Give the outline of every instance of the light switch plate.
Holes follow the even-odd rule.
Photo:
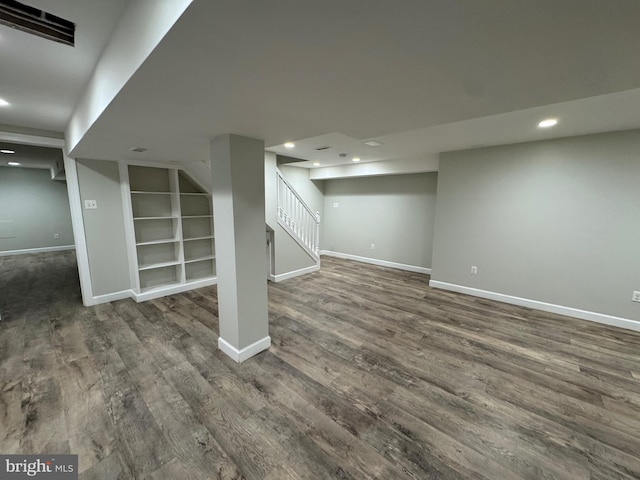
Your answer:
[[[84,203],[85,209],[97,209],[97,201],[95,200],[85,200]]]

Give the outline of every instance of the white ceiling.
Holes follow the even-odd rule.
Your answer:
[[[640,88],[621,92],[576,100],[468,120],[386,135],[381,135],[371,139],[359,139],[335,133],[297,140],[293,149],[287,148],[282,144],[267,148],[275,153],[306,160],[290,165],[308,168],[320,168],[339,165],[351,165],[353,156],[360,158],[362,163],[392,159],[397,160],[426,158],[441,152],[588,134],[640,128]],[[536,127],[540,120],[555,117],[559,122],[557,126],[547,129]],[[374,140],[383,145],[372,148],[363,142]],[[316,147],[332,146],[328,150],[317,151]],[[347,157],[341,158],[340,153],[346,153]]]
[[[69,120],[75,105],[95,66],[96,62],[114,27],[127,0],[21,0],[22,2],[76,23],[76,47],[71,47],[17,30],[0,24],[0,97],[11,103],[10,107],[0,108],[0,124],[59,132],[63,132]]]
[[[296,149],[285,154],[329,164],[336,161],[336,153],[358,154],[363,161],[413,157],[447,150],[640,127],[640,62],[636,61],[640,45],[640,2],[628,0],[383,0],[325,0],[321,2],[299,2],[292,0],[267,0],[259,2],[195,0],[89,131],[74,151],[76,157],[191,162],[209,160],[209,139],[223,133],[235,133],[264,139],[268,147],[279,152],[284,141],[296,141]],[[24,113],[21,124],[41,128],[55,128],[37,117],[38,110]],[[538,120],[548,116],[560,117],[560,125],[544,132],[534,129]],[[318,157],[313,147],[334,146],[324,157]],[[384,145],[375,149],[362,145],[368,139],[377,139]],[[26,87],[41,96],[47,89],[46,84]],[[133,154],[129,149],[139,146],[149,148],[144,154]],[[88,2],[56,1],[52,3],[80,6]],[[102,20],[97,6],[91,18]],[[9,121],[1,116],[0,123],[18,123],[18,119]],[[91,5],[111,4],[92,0]]]

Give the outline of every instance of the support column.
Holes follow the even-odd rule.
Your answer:
[[[218,300],[220,333],[218,347],[237,362],[242,362],[270,346],[268,327],[267,281],[265,277],[265,210],[264,151],[263,141],[226,133],[210,142],[213,195]]]

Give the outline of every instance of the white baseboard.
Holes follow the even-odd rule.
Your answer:
[[[135,293],[131,289],[107,294],[95,296],[92,298],[92,302],[88,306],[96,305],[129,298],[135,298]]]
[[[194,289],[217,284],[217,277],[189,282],[185,284],[161,287],[141,293],[137,293],[130,289],[92,297],[86,306],[91,306],[129,298],[131,298],[137,302],[141,302]]]
[[[324,250],[321,250],[319,254],[340,258],[352,260],[365,263],[408,271],[425,274],[431,274],[431,268],[410,265],[388,261],[371,258],[336,252]]]
[[[75,245],[67,245],[63,246],[44,247],[36,248],[24,249],[5,251],[0,251],[0,256],[8,256],[24,254],[40,253],[58,251],[71,250],[75,249]]]
[[[228,356],[237,362],[240,363],[269,348],[271,344],[271,340],[270,336],[267,336],[242,349],[238,349],[226,341],[220,336],[218,340],[218,347]]]
[[[640,331],[640,322],[633,320],[570,307],[543,302],[479,289],[438,281],[430,280],[429,285],[432,287],[466,294],[478,297],[499,301],[505,303],[521,306],[572,317],[636,331]]]
[[[136,302],[141,302],[174,294],[198,288],[200,288],[217,284],[217,277],[211,277],[176,285],[162,286],[140,293],[133,292],[133,297]]]
[[[318,271],[320,270],[320,264],[318,261],[318,264],[307,267],[289,272],[275,275],[271,274],[269,275],[269,279],[273,282],[279,282],[302,275]]]

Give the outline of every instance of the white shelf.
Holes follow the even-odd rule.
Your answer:
[[[161,291],[166,289],[169,287],[182,284],[178,281],[174,281],[172,282],[168,282],[161,285],[157,285],[146,287],[144,287],[140,289],[140,293],[146,293],[154,291]]]
[[[151,195],[170,195],[174,192],[166,191],[131,191],[131,194]]]
[[[215,255],[208,255],[210,256],[205,256],[193,259],[187,260],[185,260],[185,264],[193,263],[197,262],[204,261],[212,260],[216,258]]]
[[[134,217],[134,221],[137,220],[161,220],[176,219],[180,217],[175,216],[153,216],[151,217]]]
[[[175,260],[174,261],[158,263],[145,265],[139,265],[138,271],[142,271],[154,269],[178,265],[182,262]]]
[[[210,195],[207,193],[180,193],[181,196],[204,196],[206,197]]]
[[[204,236],[194,237],[184,238],[183,241],[188,242],[186,241],[190,241],[205,240],[212,239],[215,237],[212,235],[208,235],[210,236]]]
[[[194,218],[192,219],[199,218],[211,218],[214,216],[212,215],[183,215],[182,218],[185,219],[189,219]]]
[[[152,241],[148,241],[136,243],[136,246],[154,245],[157,244],[174,243],[179,241],[179,239],[175,238],[170,238],[166,239],[161,239]]]

